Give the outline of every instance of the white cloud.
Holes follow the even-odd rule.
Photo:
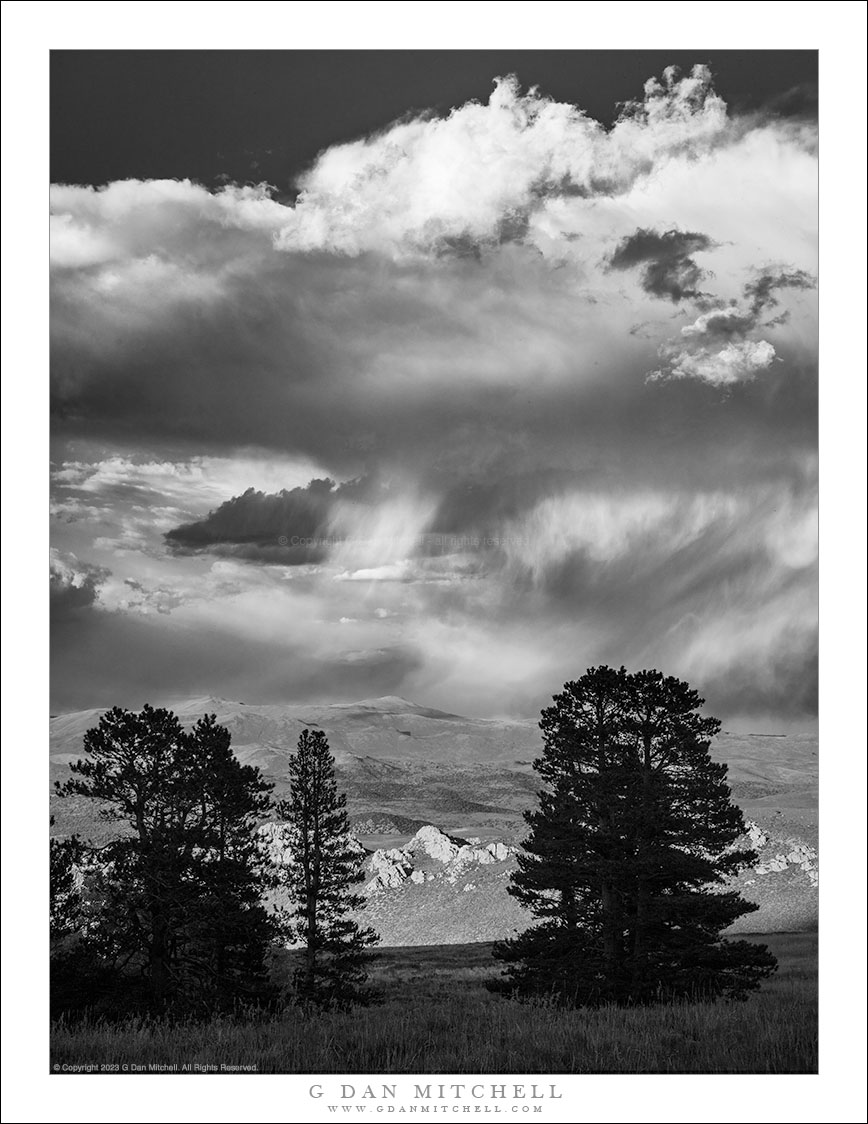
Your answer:
[[[726,106],[711,90],[710,73],[698,66],[690,76],[679,80],[672,71],[646,85],[645,98],[608,132],[574,106],[546,98],[534,89],[524,95],[514,77],[498,79],[487,106],[472,101],[441,119],[421,118],[397,123],[373,137],[328,149],[299,183],[303,192],[278,238],[278,245],[285,250],[322,250],[353,255],[373,250],[398,257],[446,249],[461,238],[476,242],[498,241],[509,233],[508,226],[525,227],[529,213],[544,210],[547,196],[620,194],[669,159],[688,152],[694,157],[718,144],[727,130]]]
[[[694,378],[716,386],[725,386],[752,379],[761,371],[769,367],[775,357],[775,348],[766,340],[755,341],[744,340],[739,342],[730,342],[718,350],[703,347],[693,351],[687,350],[677,351],[670,356],[668,368],[653,372],[650,378]]]
[[[251,487],[264,492],[275,492],[306,484],[312,478],[323,473],[310,459],[240,451],[236,455],[220,457],[198,455],[182,461],[132,459],[118,454],[94,462],[66,461],[52,472],[52,481],[61,497],[76,493],[68,501],[57,499],[58,510],[62,511],[66,501],[78,511],[90,501],[95,506],[115,500],[132,502],[137,499],[158,500],[167,512],[167,527],[177,525],[180,515],[200,515]]]
[[[638,276],[605,271],[606,256],[637,228],[698,230],[715,245],[701,259],[716,301],[735,299],[754,267],[774,260],[811,273],[815,268],[816,153],[810,131],[780,122],[730,120],[702,67],[690,77],[650,85],[644,100],[608,132],[577,109],[501,81],[488,104],[469,103],[442,119],[421,117],[389,127],[378,135],[324,151],[304,179],[302,196],[294,206],[277,203],[263,187],[230,187],[212,193],[187,181],[124,181],[99,189],[58,185],[52,188],[55,268],[52,315],[54,392],[60,406],[79,417],[129,424],[164,436],[181,432],[220,442],[240,440],[330,458],[351,473],[370,448],[400,445],[403,431],[391,418],[429,413],[444,442],[440,418],[450,395],[471,427],[490,388],[518,388],[538,398],[638,380],[657,365],[656,348],[674,331],[669,309],[642,291]],[[675,363],[675,375],[723,383],[769,368],[766,343],[780,355],[779,332],[720,356],[717,348]],[[804,307],[787,332],[809,344],[813,307]],[[496,444],[513,437],[494,422]],[[480,444],[470,432],[463,454]]]

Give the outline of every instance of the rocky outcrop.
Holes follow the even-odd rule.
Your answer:
[[[748,871],[744,883],[747,887],[757,885],[756,875],[761,877],[770,875],[799,872],[804,875],[809,887],[817,890],[819,883],[818,858],[817,849],[802,840],[793,837],[773,838],[768,831],[753,821],[747,821],[747,839],[751,848],[756,851],[760,860]]]
[[[425,825],[401,848],[384,849],[373,852],[366,865],[370,876],[364,888],[366,893],[371,894],[399,886],[408,881],[417,885],[436,880],[443,880],[454,885],[471,869],[480,866],[506,862],[517,849],[500,842],[494,842],[483,845],[479,840],[466,841],[450,836],[432,825]]]
[[[506,891],[518,848],[501,842],[483,843],[479,838],[459,839],[426,824],[403,847],[373,852],[367,861],[365,918],[379,930],[385,943],[402,944],[448,943],[503,939],[527,927],[533,920]],[[747,821],[745,834],[735,847],[756,851],[757,859],[737,878],[737,889],[761,907],[737,920],[731,933],[810,930],[816,923],[817,856],[815,847],[781,829]]]
[[[486,845],[475,845],[467,844],[459,848],[457,852],[448,863],[444,876],[451,882],[457,882],[464,874],[469,867],[504,862],[515,852],[516,848],[508,846],[501,842],[493,842]]]
[[[366,893],[370,893],[377,889],[393,888],[401,885],[413,872],[413,866],[410,857],[401,849],[396,848],[385,850],[378,850],[373,853],[368,861],[367,866],[372,876],[363,889]]]
[[[758,852],[767,844],[769,837],[767,832],[759,825],[751,820],[746,820],[746,837],[749,844],[750,848]]]
[[[791,867],[803,873],[812,888],[818,888],[819,882],[818,859],[817,850],[805,842],[796,838],[772,839],[769,832],[753,821],[747,821],[747,836],[751,849],[756,851],[761,860],[748,872],[753,875],[763,876],[788,872]],[[744,885],[755,885],[755,879],[748,877]]]
[[[277,864],[288,865],[292,860],[292,851],[290,845],[290,829],[288,824],[284,823],[273,822],[261,825],[257,830],[259,845],[266,853],[269,860]]]
[[[446,834],[436,827],[429,824],[420,828],[409,842],[401,849],[409,855],[421,854],[443,863],[448,863],[456,856],[461,848],[462,842]]]
[[[477,837],[465,839],[448,834],[431,824],[425,824],[402,846],[369,851],[351,836],[347,839],[363,863],[364,879],[361,888],[367,900],[365,919],[380,931],[385,943],[411,944],[503,939],[528,926],[533,920],[506,891],[518,848],[500,841],[484,842]],[[792,826],[761,824],[749,819],[738,848],[755,850],[758,858],[740,874],[734,887],[761,908],[742,917],[733,925],[732,933],[811,929],[816,923],[818,874],[817,848],[792,833]],[[261,826],[258,833],[271,858],[281,862],[291,861],[290,825],[274,823]]]

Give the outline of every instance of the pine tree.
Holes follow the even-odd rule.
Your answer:
[[[765,945],[722,939],[721,932],[740,916],[759,908],[723,884],[741,868],[756,861],[755,853],[735,846],[745,829],[741,813],[732,803],[724,765],[712,763],[708,745],[721,723],[697,713],[704,701],[685,683],[652,670],[634,673],[602,666],[569,683],[540,717],[545,750],[534,766],[547,787],[539,795],[539,808],[524,815],[531,830],[508,889],[540,922],[524,933],[495,947],[495,955],[508,966],[500,989],[521,995],[548,994],[577,1005],[611,1002],[644,1003],[678,998],[742,998],[777,967]]]
[[[278,803],[278,815],[285,823],[285,839],[291,860],[283,865],[279,877],[290,904],[282,911],[284,934],[291,942],[303,946],[303,958],[293,977],[293,999],[302,1006],[344,1008],[371,1000],[371,993],[365,986],[370,946],[379,939],[372,929],[360,927],[351,915],[363,907],[365,898],[352,889],[363,879],[360,850],[351,844],[345,794],[338,792],[334,769],[334,761],[324,732],[304,730],[299,738],[296,753],[289,758],[290,799]]]
[[[50,939],[52,955],[64,948],[80,928],[83,922],[83,902],[77,869],[81,861],[82,845],[77,835],[64,838],[49,838],[50,871],[49,889],[50,897]],[[50,816],[50,827],[54,827],[54,817]]]
[[[94,956],[116,968],[118,992],[132,1001],[137,987],[150,1007],[161,1011],[172,1003],[215,1008],[268,997],[265,960],[274,929],[261,898],[269,880],[253,830],[270,809],[270,789],[256,768],[241,765],[231,752],[229,732],[210,714],[186,732],[173,712],[147,706],[139,713],[113,708],[83,738],[88,756],[70,767],[74,778],[56,787],[59,797],[84,796],[99,802],[102,819],[122,825],[122,831],[100,848],[90,847],[88,944]]]

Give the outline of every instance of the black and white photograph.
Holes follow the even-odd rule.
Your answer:
[[[512,34],[449,44],[340,37],[343,17],[365,23],[363,5],[122,5],[146,20],[146,34],[106,46],[84,36],[42,49],[47,117],[35,130],[49,177],[47,242],[34,251],[47,305],[33,378],[43,388],[35,410],[12,424],[45,437],[33,462],[36,541],[49,523],[45,674],[28,704],[28,777],[49,806],[28,798],[28,838],[10,843],[37,883],[27,931],[41,942],[38,1072],[56,1106],[94,1094],[121,1119],[244,1120],[480,1113],[557,1120],[737,1119],[684,1077],[770,1081],[817,1080],[829,1051],[818,1023],[820,931],[840,962],[842,930],[820,919],[841,884],[841,850],[831,851],[832,889],[821,891],[820,854],[839,814],[820,809],[819,789],[864,749],[864,686],[819,705],[819,663],[859,661],[860,594],[847,644],[822,631],[818,535],[843,509],[820,501],[822,396],[866,374],[822,354],[834,297],[818,203],[826,120],[842,111],[822,78],[829,53],[807,29],[798,47],[709,32],[665,46],[680,5],[546,4],[547,45],[520,45],[534,7],[508,5]],[[230,21],[259,12],[257,44],[152,38],[149,7]],[[657,1078],[686,1103],[591,1107],[583,1080]],[[860,1120],[843,1087],[834,1110],[763,1108],[762,1120]],[[426,18],[497,17],[495,4],[407,4]],[[617,32],[635,9],[668,13],[646,47]],[[606,46],[582,37],[578,12],[606,10]],[[850,748],[823,727],[833,707],[849,708]],[[310,8],[319,23],[316,42],[292,35],[292,14]],[[839,29],[858,36],[864,5],[836,4]],[[843,208],[863,203],[829,174],[822,186]],[[45,225],[43,181],[36,171],[34,222]],[[863,350],[865,324],[833,324]],[[777,11],[784,5],[712,4],[694,8]],[[846,883],[861,882],[857,833]],[[850,263],[864,292],[864,243]],[[7,489],[24,485],[7,461]]]

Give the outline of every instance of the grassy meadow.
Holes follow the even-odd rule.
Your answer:
[[[544,1004],[506,1000],[485,990],[485,981],[499,972],[488,944],[379,949],[371,974],[383,1000],[378,1005],[349,1012],[304,1017],[290,1007],[284,1013],[239,1021],[228,1018],[174,1023],[143,1019],[114,1023],[94,1021],[52,1026],[50,1065],[238,1065],[255,1066],[258,1073],[372,1073],[377,1074],[436,1073],[812,1073],[817,1071],[817,937],[814,932],[761,936],[779,959],[779,972],[757,993],[742,1003],[685,1004],[639,1009],[562,1010]]]

